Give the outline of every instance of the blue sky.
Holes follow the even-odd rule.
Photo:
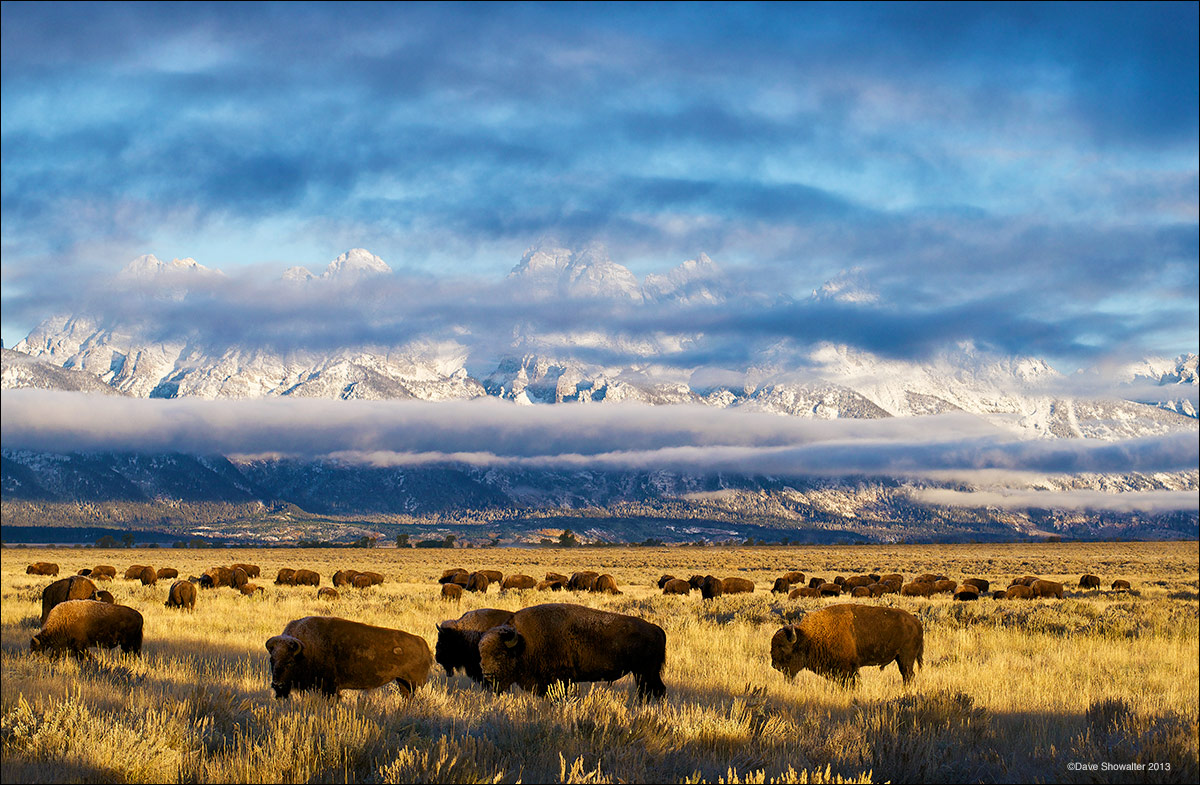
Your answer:
[[[577,246],[598,241],[638,275],[662,271],[702,252],[766,291],[803,296],[846,269],[858,268],[880,298],[879,310],[857,315],[836,337],[901,354],[974,334],[1003,351],[1044,355],[1066,371],[1107,358],[1195,351],[1200,341],[1197,4],[733,4],[729,5],[99,4],[4,3],[2,33],[2,336],[9,347],[42,318],[77,305],[80,292],[142,253],[195,259],[228,272],[303,264],[316,270],[349,247],[367,247],[405,275],[497,280],[541,237]],[[774,315],[790,328],[821,331],[812,319],[789,323],[786,309],[729,329],[757,330]]]

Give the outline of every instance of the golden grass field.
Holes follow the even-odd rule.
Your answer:
[[[922,546],[402,550],[184,550],[4,549],[2,557],[0,774],[4,782],[983,782],[1196,782],[1198,775],[1199,546],[1192,542]],[[570,601],[644,617],[667,630],[666,701],[639,703],[631,680],[555,689],[544,699],[516,690],[496,696],[460,675],[447,679],[440,667],[410,700],[391,685],[332,701],[310,692],[279,703],[272,696],[265,641],[296,617],[332,615],[421,634],[433,648],[436,622],[479,607],[521,608],[548,601]],[[906,689],[895,666],[864,669],[857,689],[846,689],[806,671],[790,682],[769,666],[772,633],[799,613],[849,599],[789,601],[769,592],[773,578],[788,568],[826,577],[874,571],[987,578],[1002,589],[1014,577],[1032,573],[1068,584],[1064,600],[956,603],[947,597],[878,599],[918,614],[925,628],[924,667]],[[98,649],[90,660],[30,654],[29,639],[39,629],[40,592],[53,578],[25,575],[27,563],[57,561],[61,578],[97,564],[175,566],[183,577],[236,561],[261,565],[263,594],[246,598],[227,588],[202,591],[194,613],[163,608],[170,580],[149,588],[121,578],[101,586],[145,616],[145,644],[140,658]],[[436,578],[449,566],[534,575],[589,569],[614,574],[624,595],[521,592],[464,596],[460,606],[441,601]],[[334,604],[317,600],[315,587],[274,587],[274,574],[283,566],[318,570],[324,587],[339,567],[382,572],[388,582],[365,590],[345,589]],[[655,584],[662,573],[748,577],[756,582],[756,593],[702,601],[699,596],[663,597]],[[1132,581],[1131,594],[1075,589],[1083,572]],[[1104,769],[1122,763],[1146,766],[1137,772]]]

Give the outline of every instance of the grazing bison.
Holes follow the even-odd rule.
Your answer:
[[[106,590],[98,590],[95,595],[94,599],[97,601],[103,602],[111,604],[115,604],[115,598],[113,594]]]
[[[274,581],[276,585],[292,585],[294,577],[296,571],[291,568],[281,568],[278,572],[275,581]]]
[[[479,570],[479,572],[488,578],[489,584],[502,585],[503,583],[504,576],[502,572],[495,570]]]
[[[599,573],[592,571],[580,571],[572,574],[567,585],[568,590],[573,591],[591,591],[600,575]]]
[[[135,564],[130,566],[124,573],[124,578],[130,580],[140,580],[141,575],[146,566],[146,565]]]
[[[805,581],[805,577],[803,573],[798,571],[789,571],[780,576],[782,578],[790,585],[802,583]]]
[[[353,580],[360,572],[351,569],[337,570],[333,575],[332,580],[333,586],[338,587],[351,586]]]
[[[116,568],[109,565],[100,565],[93,568],[89,576],[93,581],[98,580],[111,580],[116,578]]]
[[[351,580],[351,585],[356,588],[364,588],[375,585],[382,585],[385,580],[382,574],[375,572],[360,572]]]
[[[633,673],[639,697],[659,699],[666,695],[661,673],[665,661],[666,635],[662,627],[635,617],[569,604],[545,604],[519,610],[503,625],[488,630],[479,642],[478,648],[483,678],[500,692],[516,684],[541,696],[555,682],[613,681],[629,673]]]
[[[680,579],[671,579],[662,586],[663,595],[688,595],[692,589],[691,585],[688,581]]]
[[[156,585],[158,578],[157,571],[153,568],[149,566],[143,568],[142,573],[138,576],[143,586],[151,586]]]
[[[1033,598],[1033,591],[1029,586],[1022,584],[1017,584],[1009,587],[1005,594],[1005,599],[1029,599]]]
[[[725,594],[750,593],[754,592],[755,586],[754,582],[748,579],[737,577],[730,577],[722,581]]]
[[[514,574],[506,577],[502,583],[501,588],[502,591],[534,589],[537,586],[538,582],[534,577],[521,574]]]
[[[206,571],[202,577],[200,584],[201,588],[233,587],[234,571],[227,567],[213,567]],[[209,581],[204,581],[203,577],[207,577]],[[277,578],[276,583],[282,582]],[[281,577],[283,572],[281,569]]]
[[[248,582],[238,587],[238,591],[245,596],[252,596],[261,592],[265,592],[263,588],[253,583]]]
[[[76,575],[54,581],[43,589],[41,597],[41,622],[44,624],[52,609],[59,604],[72,600],[94,599],[97,589],[95,585],[89,578]]]
[[[675,576],[667,574],[663,574],[659,579],[657,583],[659,589],[662,590],[669,581],[676,580]]]
[[[722,580],[711,575],[707,575],[703,580],[699,588],[700,589],[702,598],[706,600],[715,598],[723,595],[724,591],[724,584]]]
[[[871,597],[877,598],[888,592],[889,584],[885,584],[877,582],[866,587]]]
[[[842,588],[839,584],[833,583],[826,583],[816,588],[821,597],[838,596],[842,593]]]
[[[827,678],[849,685],[857,680],[859,668],[865,666],[878,666],[882,669],[894,661],[898,665],[904,683],[910,682],[915,673],[914,664],[923,666],[923,629],[919,620],[911,614],[899,609],[868,605],[842,604],[832,606],[806,615],[799,624],[786,626],[776,632],[771,641],[772,667],[791,678],[801,670],[807,669]]]
[[[197,597],[197,591],[195,585],[189,581],[180,580],[173,583],[169,590],[167,599],[165,603],[165,607],[170,608],[185,608],[190,610],[194,610]]]
[[[1034,597],[1041,598],[1052,598],[1063,599],[1063,583],[1045,580],[1036,580],[1029,586]]]
[[[318,589],[317,598],[322,600],[333,601],[340,599],[340,594],[336,589],[328,587],[322,587]]]
[[[1000,600],[1007,599],[1007,590],[996,590],[992,592],[992,600]]]
[[[470,573],[462,568],[451,568],[444,570],[438,581],[440,584],[453,583],[466,587],[468,582]]]
[[[1130,591],[1131,589],[1131,584],[1128,580],[1120,579],[1115,579],[1110,588],[1115,591],[1121,591],[1119,590]]]
[[[957,590],[958,586],[957,582],[952,580],[947,579],[936,581],[933,586],[933,593],[947,593],[952,594]]]
[[[93,569],[89,568],[82,568],[77,571],[76,575],[84,577],[89,577]]]
[[[265,645],[270,655],[272,677],[271,684],[277,699],[286,699],[293,688],[303,691],[318,689],[327,696],[334,697],[343,689],[372,689],[393,681],[408,695],[428,681],[432,658],[428,645],[422,638],[400,630],[374,626],[335,617],[310,616],[290,622],[282,633],[267,640]]]
[[[814,598],[818,598],[821,596],[820,589],[806,586],[794,589],[788,596],[788,599]]]
[[[230,583],[231,587],[240,590],[249,583],[249,577],[240,567],[230,568]]]
[[[871,597],[871,590],[866,586],[855,586],[850,591],[850,597]]]
[[[815,577],[811,577],[808,584],[809,588],[813,588],[816,589],[828,582],[823,578],[817,577],[813,576]]]
[[[1023,585],[1028,586],[1040,578],[1036,576],[1025,576],[1014,579],[1008,586]]]
[[[438,637],[435,646],[435,661],[445,669],[447,677],[452,676],[456,669],[461,669],[474,681],[482,684],[483,678],[480,663],[479,642],[488,630],[506,623],[513,615],[512,611],[486,608],[468,612],[456,620],[447,620],[437,625]]]
[[[1081,575],[1079,582],[1079,588],[1088,589],[1099,589],[1101,586],[1101,580],[1099,576],[1088,574]]]
[[[465,588],[468,591],[480,593],[486,593],[490,582],[486,575],[479,572],[475,572],[470,574],[468,582]]]
[[[42,562],[37,562],[27,566],[25,574],[34,575],[57,576],[59,572],[59,567],[56,563]]]
[[[896,583],[903,586],[904,579],[902,574],[892,573],[894,574],[886,574],[881,576],[878,582],[883,583]]]
[[[619,595],[623,593],[619,589],[614,578],[609,574],[602,574],[597,579],[591,591],[597,593],[605,593],[615,595]]]
[[[964,586],[960,590],[953,594],[953,599],[956,601],[971,601],[978,600],[980,595],[977,589],[972,586]]]
[[[974,578],[968,578],[963,581],[963,588],[970,586],[975,588],[979,594],[984,594],[988,593],[991,584],[986,579]]]
[[[175,579],[179,577],[179,573],[177,569],[173,568],[159,568],[156,572],[156,576],[158,580]]]
[[[123,651],[139,654],[142,645],[143,619],[140,613],[130,607],[87,600],[72,600],[58,604],[52,608],[40,631],[31,639],[30,648],[32,652],[46,651],[51,652],[66,650],[78,656],[84,656],[88,648],[95,645],[110,649],[119,645]]]
[[[230,569],[242,569],[250,579],[260,577],[261,574],[260,567],[256,565],[243,563],[238,563],[230,565]]]
[[[688,580],[693,590],[700,590],[706,576],[698,575],[692,575]]]
[[[305,585],[314,586],[319,586],[320,582],[320,575],[315,571],[304,569],[299,569],[295,571],[292,580],[292,584],[299,586]]]
[[[870,576],[864,575],[858,575],[848,579],[842,584],[844,589],[849,590],[859,587],[864,587],[876,582]]]
[[[940,580],[945,577],[927,573],[914,578],[914,582],[923,583],[928,583],[932,584]]]
[[[543,580],[537,584],[536,589],[539,591],[560,591],[564,590],[566,585],[563,581],[553,580]]]
[[[442,600],[450,601],[461,602],[463,587],[455,583],[442,584],[441,594]]]
[[[934,584],[922,581],[914,581],[902,586],[899,593],[903,596],[915,596],[928,597],[932,595]]]
[[[781,593],[785,594],[789,593],[791,584],[783,577],[778,577],[774,582],[771,591],[773,593]]]
[[[554,572],[547,572],[545,576],[544,580],[553,582],[556,581],[566,585],[570,580],[568,576]]]
[[[834,585],[842,586],[845,584],[846,580],[845,576],[837,575],[833,581]]]

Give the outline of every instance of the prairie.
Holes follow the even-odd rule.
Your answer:
[[[1196,782],[1198,775],[1200,680],[1200,561],[1196,542],[1078,544],[398,550],[213,549],[5,549],[0,564],[0,738],[3,782],[1099,782]],[[332,615],[413,632],[434,645],[437,622],[483,606],[510,609],[563,600],[635,615],[660,625],[667,631],[666,699],[657,705],[638,702],[631,679],[563,687],[542,699],[516,689],[499,695],[435,667],[430,683],[407,700],[392,685],[331,700],[310,693],[274,701],[264,641],[297,617]],[[808,610],[850,601],[885,603],[916,613],[925,629],[924,667],[906,688],[896,667],[864,669],[857,688],[847,689],[805,671],[790,681],[770,667],[769,642],[776,629]],[[30,654],[29,639],[39,628],[40,592],[54,578],[24,574],[27,563],[58,562],[61,577],[101,563],[118,567],[118,579],[100,585],[145,616],[145,644],[140,658],[100,649],[84,660]],[[982,576],[1002,589],[1015,577],[1032,574],[1066,583],[1063,600],[952,602],[948,596],[790,601],[769,591],[774,577],[791,568],[827,578],[869,572],[944,573],[954,580]],[[613,574],[624,593],[617,596],[528,591],[464,596],[460,604],[443,602],[436,578],[449,566],[533,575],[589,569]],[[263,593],[247,598],[227,588],[201,591],[195,612],[165,609],[169,579],[149,587],[119,577],[131,563],[178,568],[182,577],[235,561],[261,565]],[[375,570],[387,576],[382,586],[342,590],[339,601],[318,600],[315,587],[274,586],[280,567],[315,569],[327,587],[336,568]],[[698,596],[662,597],[655,583],[663,573],[746,577],[756,582],[756,592],[704,601]],[[1101,576],[1101,591],[1075,588],[1084,572]],[[1130,579],[1132,592],[1107,591],[1114,578]]]

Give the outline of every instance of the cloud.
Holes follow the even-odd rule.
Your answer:
[[[1,415],[5,449],[53,452],[127,451],[159,453],[266,455],[341,460],[380,466],[457,462],[472,464],[550,469],[642,470],[782,476],[936,476],[951,472],[1129,473],[1182,472],[1196,469],[1200,453],[1194,432],[1108,443],[1087,440],[1019,441],[966,414],[902,419],[817,421],[695,406],[644,406],[636,405],[523,407],[491,399],[436,403],[273,399],[240,401],[152,400],[107,397],[101,400],[79,394],[36,391],[8,391]]]
[[[1114,493],[1101,491],[980,491],[966,492],[948,489],[915,489],[911,495],[916,501],[934,505],[971,508],[994,507],[1005,509],[1042,509],[1116,512],[1120,513],[1141,512],[1152,514],[1179,511],[1194,511],[1200,508],[1200,498],[1195,491],[1151,491]]]

